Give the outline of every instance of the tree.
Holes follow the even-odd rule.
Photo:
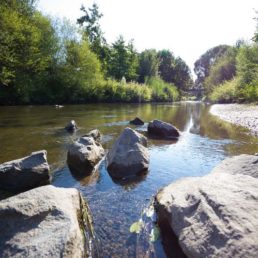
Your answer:
[[[139,64],[138,73],[139,75],[138,80],[140,83],[144,83],[146,78],[149,77],[154,77],[158,76],[159,70],[159,61],[157,53],[155,49],[149,49],[142,52],[139,57]]]
[[[171,51],[167,50],[163,50],[158,53],[158,54],[160,62],[159,68],[159,72],[162,79],[166,82],[175,84],[178,89],[183,90],[187,90],[192,84],[191,72],[190,69],[182,59],[182,58],[178,57],[176,58]]]
[[[221,56],[217,58],[215,62],[211,65],[210,69],[209,74],[204,80],[203,84],[205,89],[206,94],[210,94],[214,89],[217,86],[221,84],[225,81],[228,81],[232,79],[236,74],[236,60],[237,48],[231,47]]]
[[[56,50],[56,39],[54,30],[49,19],[36,10],[34,4],[35,1],[24,0],[20,1],[16,0],[10,1],[2,1],[0,4],[0,13],[1,11],[0,22],[1,31],[0,38],[0,87],[2,88],[0,98],[8,103],[19,102],[29,102],[30,100],[31,91],[34,85],[33,81],[38,79],[41,75],[47,71]]]
[[[82,6],[80,10],[85,13],[84,14],[84,15],[77,19],[77,23],[82,27],[84,28],[85,35],[84,36],[88,39],[91,50],[95,53],[101,62],[102,64],[102,69],[105,73],[107,69],[107,64],[109,60],[110,53],[109,46],[108,46],[105,38],[100,26],[99,21],[103,15],[104,14],[100,13],[98,5],[94,3],[91,8],[86,9],[82,4]]]
[[[175,65],[175,58],[172,52],[168,50],[163,50],[158,52],[158,56],[160,61],[159,70],[160,75],[162,79],[166,82],[173,83],[175,83],[175,69],[174,71]]]
[[[231,46],[224,45],[221,45],[214,47],[205,52],[194,64],[194,71],[197,76],[197,78],[195,82],[195,87],[198,88],[203,88],[203,83],[205,79],[209,74],[210,68],[212,65],[216,60],[218,58],[224,54],[230,47]]]
[[[177,87],[181,90],[187,91],[193,85],[193,81],[191,75],[191,71],[187,64],[179,57],[178,56],[175,60],[174,71],[175,75],[174,82]]]
[[[108,71],[108,75],[113,78],[120,80],[124,77],[128,80],[131,81],[136,79],[137,77],[138,60],[138,56],[133,44],[133,41],[131,41],[127,44],[122,36],[118,36],[120,37],[112,44],[110,62],[109,61]]]

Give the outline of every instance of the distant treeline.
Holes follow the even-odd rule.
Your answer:
[[[187,91],[193,84],[190,69],[180,57],[175,57],[171,51],[167,50],[158,51],[151,49],[138,53],[135,48],[133,41],[126,42],[121,35],[113,44],[108,44],[105,39],[99,23],[102,16],[96,4],[89,8],[81,7],[82,15],[77,21],[77,25],[72,24],[66,20],[60,20],[48,17],[37,10],[35,0],[1,0],[0,6],[0,104],[4,105],[25,104],[52,104],[98,102],[135,102],[158,101],[174,101],[179,99],[182,92]]]
[[[235,102],[258,102],[258,22],[257,24],[257,29],[252,39],[252,43],[249,43],[239,40],[235,46],[220,45],[210,49],[197,60],[194,65],[194,70],[197,76],[194,87],[203,89],[205,98],[214,102],[228,103]],[[258,21],[257,17],[255,21]]]

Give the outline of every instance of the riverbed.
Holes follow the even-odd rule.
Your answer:
[[[151,230],[146,230],[141,236],[129,231],[130,226],[141,217],[142,211],[150,204],[152,197],[160,188],[180,178],[191,176],[202,176],[208,173],[222,160],[226,157],[244,153],[251,154],[258,152],[258,138],[250,135],[248,130],[223,121],[209,113],[210,106],[197,102],[182,102],[170,104],[97,104],[65,106],[61,108],[50,106],[0,107],[0,163],[25,156],[36,150],[46,149],[48,153],[48,160],[51,166],[53,181],[53,185],[63,187],[77,187],[87,199],[93,216],[95,229],[100,240],[99,247],[100,257],[160,257],[166,257],[160,238],[155,242],[151,242],[148,235]],[[98,128],[103,135],[102,143],[106,152],[124,128],[129,126],[146,135],[147,125],[138,127],[129,125],[129,121],[137,116],[147,122],[153,119],[160,119],[173,124],[182,132],[178,141],[162,141],[149,139],[150,167],[146,174],[130,182],[118,181],[113,181],[105,168],[105,159],[101,162],[98,170],[89,177],[79,178],[71,173],[66,164],[67,147],[78,137],[85,134],[92,129]],[[77,122],[79,129],[75,134],[69,134],[63,128],[72,118]]]

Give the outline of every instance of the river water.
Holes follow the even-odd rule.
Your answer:
[[[244,153],[251,154],[258,152],[258,139],[249,135],[247,130],[222,121],[209,114],[209,106],[196,102],[181,102],[183,103],[165,104],[95,104],[66,106],[62,108],[51,106],[0,107],[0,163],[25,156],[36,150],[46,149],[48,153],[48,160],[51,166],[53,181],[53,185],[63,187],[77,187],[87,199],[93,215],[95,230],[100,240],[99,249],[100,257],[165,257],[160,238],[155,242],[149,242],[149,229],[145,230],[141,235],[130,233],[129,229],[132,224],[140,218],[144,208],[148,207],[154,194],[162,187],[180,178],[192,176],[202,176],[208,173],[222,160],[226,157]],[[66,164],[67,149],[73,140],[93,129],[98,128],[103,135],[103,146],[107,151],[114,141],[135,115],[147,122],[153,119],[159,119],[174,124],[182,133],[178,141],[162,141],[149,139],[150,167],[146,175],[129,182],[119,181],[113,181],[106,170],[104,159],[100,164],[99,168],[93,175],[81,178],[72,175]],[[71,118],[77,122],[79,129],[75,134],[69,134],[63,128]],[[147,129],[147,124],[141,127],[129,126],[145,134]]]

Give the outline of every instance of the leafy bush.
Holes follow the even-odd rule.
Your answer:
[[[122,82],[124,81],[118,82],[114,80],[108,80],[103,82],[99,96],[99,100],[103,101],[114,102],[147,102],[151,100],[152,93],[151,89],[147,86],[143,84],[134,83],[132,82],[128,83]]]
[[[168,83],[164,82],[161,78],[157,77],[149,77],[151,78],[146,78],[146,83],[150,88],[152,91],[152,99],[155,101],[175,101],[179,99],[179,93],[175,85]]]
[[[234,79],[230,81],[226,81],[225,83],[221,84],[213,90],[209,97],[213,102],[226,103],[233,102],[233,101],[236,97],[236,92],[238,83],[237,79]]]

